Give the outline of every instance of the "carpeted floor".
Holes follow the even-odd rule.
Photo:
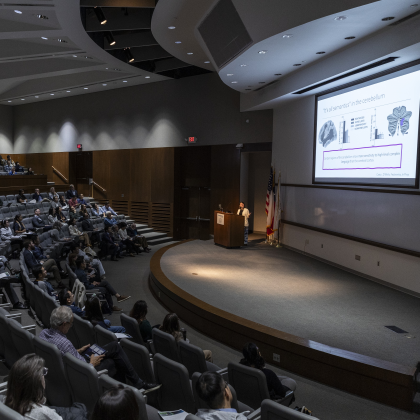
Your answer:
[[[305,405],[312,409],[315,416],[322,420],[407,420],[420,419],[420,416],[415,415],[387,407],[308,380],[302,377],[280,370],[272,366],[268,366],[279,374],[287,375],[296,380],[298,385],[295,404],[300,406]],[[163,306],[155,300],[149,289],[148,282],[150,267],[150,259],[154,252],[168,244],[164,244],[159,246],[155,246],[150,254],[143,254],[134,258],[129,257],[117,263],[109,261],[104,262],[107,278],[121,294],[129,294],[133,297],[120,305],[127,314],[135,301],[142,298],[147,301],[149,309],[148,318],[153,325],[161,322],[167,312]],[[188,336],[192,343],[197,345],[204,349],[212,349],[215,363],[221,367],[226,367],[228,362],[232,360],[236,361],[242,357],[240,353],[214,340],[210,339],[188,326],[188,320],[183,320],[182,325],[188,330]],[[33,324],[33,320],[26,315],[26,311],[23,311],[23,325]],[[114,313],[109,319],[112,321],[113,325],[119,325],[119,314]],[[2,367],[0,375],[7,375],[6,371]],[[37,328],[38,335],[41,328]]]
[[[342,349],[409,366],[415,366],[419,359],[420,317],[420,303],[419,299],[339,269],[285,248],[277,249],[261,242],[246,248],[228,250],[214,245],[213,240],[189,242],[171,249],[162,258],[161,266],[166,276],[178,286],[194,296],[216,307],[267,326],[308,339]],[[417,338],[407,338],[405,334],[397,334],[384,326],[397,326]]]

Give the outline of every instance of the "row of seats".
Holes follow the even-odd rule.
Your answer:
[[[17,195],[0,195],[0,200],[4,201],[3,202],[3,206],[7,206],[9,204],[17,204]],[[33,193],[26,193],[24,194],[23,194],[28,201],[31,201]],[[46,198],[48,199],[48,193],[44,192],[39,194],[43,199]],[[57,192],[58,196],[64,195],[65,197],[65,192]],[[85,201],[89,202],[87,199]]]

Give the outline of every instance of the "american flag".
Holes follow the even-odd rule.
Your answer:
[[[275,210],[275,192],[273,183],[274,179],[273,168],[271,167],[270,171],[270,175],[267,189],[266,202],[266,206],[265,210],[267,217],[266,230],[266,234],[269,236],[274,233],[273,222]]]

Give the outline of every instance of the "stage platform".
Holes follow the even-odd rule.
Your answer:
[[[163,248],[151,258],[150,286],[155,295],[168,309],[177,313],[183,321],[209,336],[238,350],[248,341],[256,341],[266,359],[282,368],[330,386],[399,408],[412,411],[415,367],[419,359],[418,345],[420,310],[419,299],[347,272],[285,248],[277,249],[261,242],[239,249],[227,250],[217,246],[211,241],[186,241]],[[385,327],[396,326],[408,332],[399,334]],[[272,361],[273,353],[280,354],[280,363]]]

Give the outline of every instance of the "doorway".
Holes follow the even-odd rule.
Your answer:
[[[183,187],[181,190],[181,209],[180,213],[182,237],[192,239],[209,240],[210,224],[210,188],[206,187]]]
[[[76,152],[69,152],[69,182],[74,185],[79,194],[83,194],[86,196],[91,196],[91,188],[89,185],[89,178],[93,178],[93,156],[92,152],[88,151],[85,152],[81,151]]]

